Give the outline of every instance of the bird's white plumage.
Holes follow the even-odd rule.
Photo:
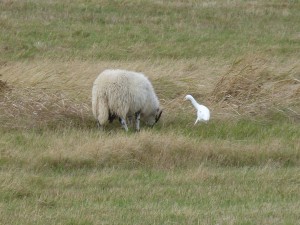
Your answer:
[[[210,113],[209,109],[205,106],[198,103],[197,102],[191,95],[186,95],[185,98],[185,100],[190,100],[194,107],[196,108],[197,112],[197,118],[195,122],[195,124],[198,122],[203,121],[207,122],[210,118]]]

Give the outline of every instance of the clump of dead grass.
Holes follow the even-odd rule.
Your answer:
[[[198,148],[194,140],[185,137],[172,134],[165,134],[163,137],[159,134],[148,131],[143,131],[130,135],[126,134],[122,131],[109,135],[105,133],[99,136],[95,139],[93,138],[82,142],[81,137],[69,141],[67,136],[63,142],[59,141],[49,150],[38,156],[34,165],[36,169],[67,169],[96,168],[118,167],[125,168],[135,168],[139,167],[159,169],[173,169],[179,167],[186,167],[191,163],[195,162],[197,155]]]
[[[12,129],[21,128],[28,129],[33,128],[50,127],[52,126],[59,127],[59,125],[67,126],[65,125],[80,126],[88,126],[89,122],[91,118],[89,105],[59,90],[48,89],[35,87],[10,87],[9,92],[7,88],[3,93],[1,100],[1,127]]]
[[[245,143],[231,142],[224,140],[213,141],[207,140],[198,140],[171,132],[162,135],[152,131],[142,131],[142,132],[129,135],[122,132],[111,135],[103,134],[96,137],[89,137],[82,135],[75,134],[76,138],[72,135],[67,135],[62,139],[57,140],[53,139],[47,151],[37,151],[33,162],[30,158],[30,167],[34,166],[34,169],[58,170],[62,169],[67,170],[105,168],[142,168],[161,169],[171,170],[181,168],[193,168],[203,164],[234,167],[249,166],[271,164],[282,166],[287,165],[298,165],[299,163],[297,150],[286,151],[284,147],[284,143],[279,140],[272,142],[272,149],[269,142],[245,145]]]
[[[233,63],[230,69],[219,79],[214,88],[211,95],[213,100],[225,107],[229,107],[238,114],[243,115],[263,115],[271,111],[279,111],[283,112],[287,115],[296,118],[300,118],[299,106],[300,98],[300,80],[296,77],[299,72],[295,67],[289,70],[281,73],[276,73],[269,69],[270,67],[269,63],[266,59],[259,57],[246,57]]]

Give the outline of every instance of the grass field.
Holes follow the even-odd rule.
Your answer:
[[[244,1],[240,0],[224,1],[196,1],[192,0],[157,1],[153,0],[111,1],[77,0],[72,1],[16,0],[2,0],[0,7],[0,224],[160,224],[300,224],[300,218],[300,1]],[[131,128],[127,134],[116,121],[103,131],[98,130],[91,111],[91,93],[92,83],[100,72],[107,68],[122,68],[145,73],[152,82],[164,110],[161,120],[152,130],[142,123],[139,134]],[[212,114],[210,123],[194,125],[196,112],[190,103],[183,100],[186,94],[192,94],[197,100],[210,108]]]

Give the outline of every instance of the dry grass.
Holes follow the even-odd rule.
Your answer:
[[[130,136],[120,134],[116,134],[109,136],[102,136],[88,141],[80,140],[75,142],[67,139],[72,137],[67,135],[63,142],[57,140],[55,145],[47,151],[36,155],[35,159],[31,166],[36,169],[69,170],[84,168],[92,169],[97,168],[145,168],[159,170],[166,170],[171,171],[176,169],[195,168],[202,164],[207,165],[230,167],[259,166],[261,165],[290,166],[299,166],[298,154],[296,150],[288,150],[284,141],[280,140],[270,140],[257,144],[246,144],[242,142],[232,142],[221,140],[213,142],[209,140],[198,140],[177,134],[167,133],[163,135],[147,131]],[[300,148],[299,144],[294,148]]]
[[[270,69],[271,62],[259,56],[252,56],[237,60],[232,64],[230,68],[218,81],[211,93],[213,100],[219,103],[224,107],[229,107],[236,111],[237,114],[250,115],[264,115],[273,111],[280,111],[293,118],[300,119],[300,104],[300,73],[299,63],[292,64],[288,70],[278,72],[278,70],[273,72],[271,67]]]
[[[8,91],[9,89],[9,85],[8,87],[7,82],[0,80],[0,94],[2,94]],[[1,73],[0,76],[1,78]]]
[[[236,61],[232,64],[228,63],[219,63],[212,61],[182,60],[170,61],[104,62],[96,63],[75,61],[71,62],[54,62],[44,61],[29,63],[5,63],[0,70],[2,77],[1,83],[2,127],[15,128],[20,127],[27,128],[49,126],[80,125],[88,128],[93,120],[91,110],[91,87],[94,80],[101,71],[107,68],[121,68],[143,72],[151,79],[164,109],[163,124],[170,124],[179,118],[191,116],[195,113],[193,107],[182,99],[187,94],[191,94],[201,103],[208,106],[211,110],[213,119],[238,118],[245,116],[267,116],[271,113],[278,112],[290,118],[298,120],[300,115],[299,108],[300,97],[299,66],[294,60],[283,63],[278,59],[268,60],[260,56],[249,56]]]
[[[274,100],[271,106],[282,107],[291,107],[292,102],[297,107],[297,91],[300,84],[291,82],[294,78],[297,82],[298,68],[291,64],[279,68],[273,67],[278,61],[267,61],[260,58],[247,58],[232,65],[206,61],[188,61],[102,62],[98,63],[84,62],[57,62],[9,63],[2,67],[0,71],[4,83],[11,88],[2,93],[1,108],[1,129],[21,131],[20,137],[16,137],[14,142],[19,143],[26,149],[31,149],[31,156],[21,156],[17,147],[15,153],[2,152],[6,162],[12,154],[19,157],[16,163],[22,165],[30,165],[29,169],[55,169],[71,170],[79,168],[102,168],[111,167],[169,169],[192,167],[205,163],[222,166],[249,166],[270,164],[281,165],[298,165],[298,154],[296,150],[300,147],[296,140],[297,133],[290,127],[288,131],[281,131],[278,127],[286,127],[280,125],[264,129],[264,126],[236,120],[237,113],[240,119],[249,114],[249,107],[256,104],[261,107],[252,108],[258,114],[265,109],[262,104],[269,104],[271,94]],[[164,114],[161,122],[154,131],[148,131],[144,125],[142,128],[143,132],[136,134],[124,134],[117,122],[103,134],[96,130],[96,124],[92,116],[90,100],[92,82],[104,68],[123,68],[144,72],[152,81],[164,108]],[[189,93],[212,109],[212,120],[208,125],[192,126],[195,112],[190,103],[183,101],[184,96]],[[33,128],[40,128],[46,135],[38,135],[34,132],[28,135],[21,132]],[[275,98],[275,92],[269,94],[268,87],[275,87],[284,94]],[[235,104],[240,104],[238,109],[233,108]],[[262,86],[257,89],[257,82]],[[46,128],[54,129],[53,133]],[[15,148],[12,144],[8,149]],[[282,132],[287,133],[283,138]],[[252,118],[259,118],[253,114]],[[288,78],[287,82],[281,81]]]
[[[37,171],[41,172],[54,171],[65,171],[96,170],[108,168],[133,169],[148,169],[172,171],[177,169],[196,168],[202,165],[229,168],[235,167],[239,168],[246,167],[263,166],[268,165],[277,167],[292,166],[296,167],[300,165],[298,148],[300,148],[299,142],[288,145],[283,138],[269,138],[260,142],[248,141],[231,141],[219,139],[212,141],[208,139],[199,139],[183,135],[178,133],[166,132],[162,134],[158,132],[150,131],[143,131],[139,133],[131,134],[125,134],[121,129],[110,134],[106,133],[102,134],[93,130],[88,131],[84,130],[73,130],[68,130],[38,133],[30,132],[16,132],[13,138],[11,133],[7,133],[1,138],[2,144],[1,157],[1,161],[3,168],[21,168],[30,171]]]
[[[71,118],[78,122],[78,120],[83,124],[92,120],[91,105],[91,89],[93,81],[101,71],[107,68],[121,68],[143,72],[150,78],[153,83],[157,93],[165,110],[164,114],[166,118],[173,118],[190,105],[183,102],[184,95],[188,93],[195,93],[196,97],[205,97],[212,85],[213,77],[225,66],[220,64],[220,68],[209,67],[209,61],[199,65],[199,61],[188,61],[174,61],[116,62],[106,62],[94,63],[73,61],[75,62],[49,62],[45,61],[29,63],[8,63],[2,66],[0,70],[0,74],[3,74],[3,82],[7,83],[11,88],[3,93],[2,108],[3,112],[1,116],[3,121],[2,126],[9,127],[19,127],[28,128],[44,126],[57,122],[61,123],[64,120]],[[199,90],[202,94],[196,94]],[[196,84],[191,87],[190,83]],[[176,68],[172,65],[176,63]]]
[[[3,127],[11,129],[21,129],[40,128],[50,126],[64,126],[71,125],[75,126],[79,123],[81,124],[88,123],[89,119],[90,108],[88,104],[83,103],[67,95],[60,91],[55,92],[38,88],[32,88],[28,87],[23,89],[17,88],[13,88],[2,96],[1,106],[3,107],[1,117]]]

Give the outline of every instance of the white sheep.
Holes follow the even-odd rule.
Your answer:
[[[99,125],[101,127],[109,121],[112,122],[115,117],[118,117],[124,129],[128,132],[128,128],[126,122],[126,118],[130,118],[134,115],[136,126],[136,130],[140,131],[140,118],[142,118],[148,125],[153,126],[159,119],[162,113],[162,111],[159,106],[159,101],[149,80],[143,74],[135,72],[123,70],[115,70],[109,69],[103,71],[96,79],[93,84],[92,93],[92,108],[93,114]]]

